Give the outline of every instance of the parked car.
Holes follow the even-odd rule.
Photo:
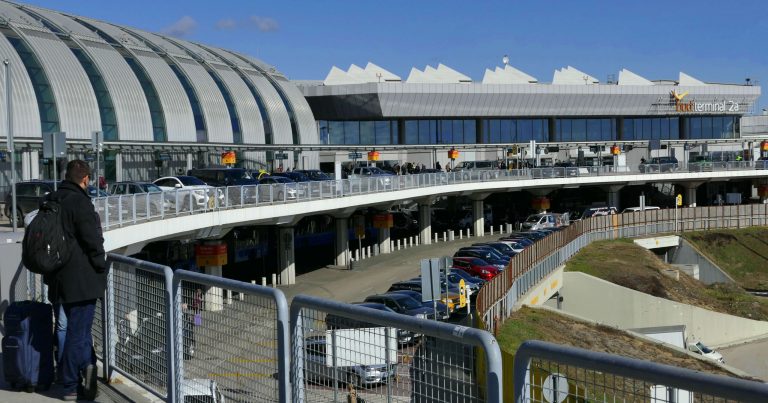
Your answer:
[[[645,163],[641,162],[638,167],[641,173],[664,172],[673,172],[678,170],[679,168],[678,160],[674,157],[668,156],[666,157],[654,157],[649,161]]]
[[[25,216],[31,212],[38,209],[43,198],[49,193],[54,191],[54,181],[27,181],[25,182],[19,182],[15,184],[16,189],[17,209],[17,222],[19,226],[23,225]],[[8,190],[5,200],[4,213],[6,217],[11,218],[12,200],[12,192]]]
[[[319,170],[309,169],[311,170],[295,170],[294,172],[302,173],[308,177],[312,181],[322,181],[331,180],[332,178],[325,173]]]
[[[366,298],[364,302],[373,302],[383,304],[398,313],[416,317],[416,318],[427,319],[434,319],[434,314],[432,309],[423,307],[421,303],[407,295],[394,293],[394,294],[387,293],[383,294],[373,295]]]
[[[487,281],[490,280],[501,272],[498,268],[479,258],[467,257],[453,257],[453,267],[464,271],[472,275]]]
[[[326,315],[326,326],[328,330],[337,329],[349,329],[364,328],[379,327],[381,326],[368,322],[360,321],[339,316],[332,314]],[[397,333],[398,343],[403,344],[407,344],[412,342],[416,336],[414,333],[403,329],[397,329]],[[353,304],[359,306],[382,311],[394,313],[394,311],[383,304],[371,302],[359,302]]]
[[[467,292],[467,296],[471,297],[475,296],[480,289],[480,283],[475,281],[465,280],[462,276],[455,274],[455,271],[461,271],[459,270],[453,270],[446,276],[441,273],[441,281],[445,281],[455,287],[459,288],[461,281],[464,281]]]
[[[508,262],[511,258],[511,257],[493,248],[494,247],[479,245],[481,246],[473,245],[466,247],[461,248],[458,250],[477,250],[485,252],[490,253],[491,258],[502,261]]]
[[[290,172],[274,172],[269,175],[275,177],[275,176],[284,177],[289,179],[294,182],[309,182],[310,180],[308,176],[303,173],[296,171],[292,171]]]
[[[303,195],[296,183],[286,177],[276,176],[264,176],[259,180],[258,193],[258,198],[260,202],[289,201],[296,200]]]
[[[552,228],[567,225],[567,216],[562,214],[550,213],[531,214],[523,223],[522,226],[523,230],[537,230],[545,228]]]
[[[494,258],[490,252],[476,249],[461,249],[454,253],[453,257],[469,257],[478,258],[484,260],[488,264],[492,265],[499,270],[504,270],[508,263],[510,262]]]
[[[510,234],[507,236],[502,237],[498,240],[501,242],[508,242],[517,243],[521,245],[525,248],[530,247],[536,241],[527,237],[519,236],[515,236],[514,234]]]
[[[136,207],[140,213],[146,210],[146,204],[143,199],[145,196],[149,198],[150,215],[154,215],[160,213],[161,211],[170,209],[172,205],[163,193],[163,190],[158,186],[149,182],[138,182],[124,181],[115,183],[110,186],[110,193],[113,195],[130,195],[134,194],[142,196],[142,203],[137,203]]]
[[[353,385],[358,388],[386,383],[397,374],[397,364],[388,365],[384,362],[379,364],[365,365],[336,366],[328,365],[329,361],[328,355],[332,353],[329,348],[325,336],[312,336],[304,339],[305,359],[303,363],[305,377],[308,381],[319,383],[331,381],[338,378],[341,382]],[[376,356],[373,352],[366,354],[359,352],[367,357]],[[378,348],[378,346],[370,346],[370,348]],[[358,346],[362,343],[354,343]]]
[[[247,170],[243,168],[196,168],[188,171],[188,175],[198,178],[210,186],[219,187],[233,186],[256,185],[260,182],[253,178]]]
[[[628,213],[637,212],[645,210],[658,210],[661,208],[657,206],[645,206],[644,209],[640,207],[630,207],[623,210],[622,213]]]
[[[390,187],[391,187],[394,175],[391,172],[385,171],[377,167],[354,167],[348,177],[353,191],[369,191],[377,188],[381,190],[385,190]],[[369,178],[375,178],[375,180],[369,180]]]
[[[688,343],[688,350],[695,353],[699,354],[706,358],[720,363],[724,363],[724,358],[723,360],[722,354],[713,349],[710,348],[700,341],[696,341],[692,343]]]
[[[465,307],[466,304],[461,305],[458,290],[452,290],[446,287],[441,287],[441,291],[440,300],[449,306],[453,310],[457,310]],[[393,291],[404,290],[410,290],[422,293],[422,286],[420,278],[419,280],[410,280],[393,283],[387,291],[388,293]]]
[[[423,307],[429,308],[431,310],[437,309],[437,318],[443,318],[447,316],[454,311],[453,310],[452,306],[450,307],[441,301],[433,300],[426,301],[422,301],[422,294],[419,292],[411,290],[397,290],[388,292],[390,294],[401,294],[409,296],[415,300],[421,303]]]
[[[591,217],[604,216],[618,214],[618,211],[616,207],[594,207],[585,209],[581,216],[582,219]]]
[[[483,243],[476,243],[471,246],[489,247],[493,248],[500,253],[511,258],[522,251],[524,249],[520,248],[516,249],[511,245],[507,243],[501,242],[487,242]]]
[[[694,156],[689,159],[688,166],[689,171],[696,172],[712,171],[714,164],[711,158],[712,157],[700,155],[698,156]]]
[[[111,194],[101,189],[97,189],[96,187],[90,185],[88,186],[87,187],[87,192],[89,196],[89,197],[94,198],[103,197],[107,197]]]
[[[475,170],[498,170],[498,161],[492,161],[488,160],[486,161],[463,161],[460,163],[456,164],[452,170],[454,171]]]
[[[191,176],[173,176],[169,177],[162,177],[152,182],[164,191],[182,190],[191,192],[196,208],[200,208],[213,207],[212,196],[217,193],[215,188],[207,184],[198,178]],[[185,192],[178,195],[180,205],[187,205],[189,197]],[[176,198],[174,197],[169,200],[175,204]]]
[[[465,282],[472,282],[476,283],[481,288],[487,281],[478,277],[473,276],[467,272],[457,268],[453,267],[449,270],[451,274],[455,274],[465,280]]]

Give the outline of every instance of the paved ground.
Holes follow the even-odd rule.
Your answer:
[[[336,267],[328,267],[298,276],[295,286],[278,286],[285,294],[290,303],[295,295],[304,294],[332,299],[344,302],[358,302],[370,295],[386,291],[393,282],[411,279],[419,275],[420,271],[419,262],[425,258],[438,258],[444,256],[451,256],[458,248],[478,242],[497,239],[501,236],[497,233],[480,238],[474,237],[461,240],[457,238],[452,242],[443,242],[404,249],[362,260],[358,269],[352,270]]]
[[[768,339],[763,339],[718,350],[722,355],[727,365],[732,366],[764,381],[768,383],[768,362],[765,358],[765,351],[768,350]]]

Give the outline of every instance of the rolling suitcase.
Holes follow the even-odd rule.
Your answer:
[[[53,381],[54,376],[53,353],[53,318],[51,305],[46,303],[31,301],[24,301],[11,303],[5,311],[3,322],[5,327],[5,336],[2,341],[3,367],[6,381],[12,388],[21,388],[31,391],[49,388]]]

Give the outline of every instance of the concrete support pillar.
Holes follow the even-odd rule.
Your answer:
[[[419,204],[419,222],[420,232],[419,243],[423,245],[427,245],[431,244],[432,240],[431,219],[431,204]]]
[[[209,311],[222,311],[224,301],[223,294],[223,289],[216,287],[210,287],[206,290],[204,290],[205,309]],[[214,276],[222,277],[222,266],[204,266],[204,273]]]
[[[194,154],[192,153],[187,153],[186,156],[186,171],[193,169],[194,159]]]
[[[116,182],[120,182],[124,180],[123,165],[123,155],[121,152],[117,152],[116,154],[115,152],[115,168],[116,176],[115,180]]]
[[[336,241],[335,245],[336,251],[336,266],[348,266],[348,249],[349,243],[348,234],[349,220],[347,217],[343,218],[338,217],[335,219],[336,223]]]
[[[477,236],[484,236],[484,200],[473,200],[473,223],[474,229],[473,233]]]
[[[609,207],[615,207],[621,211],[620,204],[621,200],[620,199],[620,191],[625,185],[610,185],[604,187],[607,194],[607,202]]]
[[[278,232],[278,254],[280,281],[280,285],[290,285],[295,284],[296,281],[294,249],[294,227],[279,227]]]
[[[38,151],[26,150],[21,152],[21,179],[25,181],[40,178],[39,161],[39,156]]]
[[[696,207],[697,203],[697,188],[704,182],[690,182],[682,184],[685,190],[684,199],[683,203],[691,207]]]
[[[391,232],[389,228],[378,228],[378,254],[386,254],[391,253],[390,244],[391,246],[390,232]]]

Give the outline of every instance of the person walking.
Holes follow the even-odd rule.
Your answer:
[[[63,400],[74,401],[80,397],[90,400],[95,399],[97,391],[95,359],[92,348],[93,341],[91,332],[97,300],[103,297],[106,287],[107,264],[100,219],[94,208],[87,191],[91,170],[88,164],[81,160],[73,160],[67,164],[65,178],[58,191],[50,194],[49,198],[55,198],[60,203],[62,225],[65,233],[70,237],[71,258],[52,277],[55,293],[62,305],[67,324],[61,361],[60,382],[64,389]]]

